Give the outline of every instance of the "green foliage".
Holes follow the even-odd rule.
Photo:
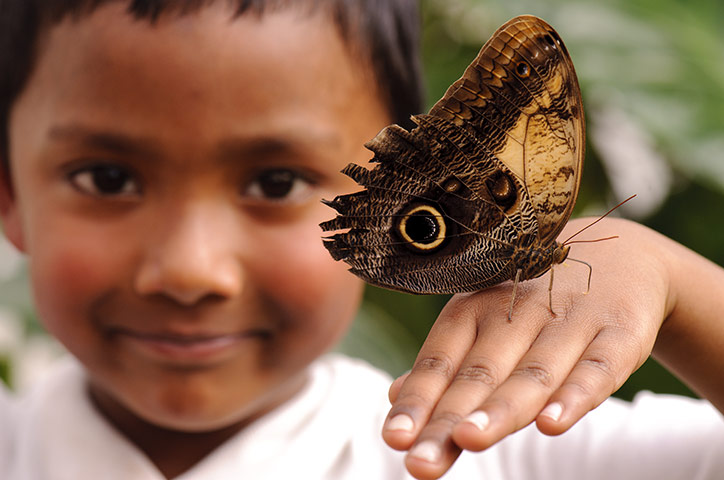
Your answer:
[[[0,355],[0,383],[4,383],[6,385],[11,385],[12,378],[11,377],[11,373],[10,360],[9,356],[5,355]]]

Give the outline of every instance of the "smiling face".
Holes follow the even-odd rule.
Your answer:
[[[334,344],[347,328],[358,306],[362,285],[322,247],[318,223],[335,215],[318,201],[354,189],[353,183],[337,172],[349,162],[365,162],[371,155],[361,146],[390,120],[362,61],[350,55],[332,23],[320,14],[306,16],[284,11],[234,19],[223,1],[186,15],[165,14],[154,24],[126,16],[123,4],[112,2],[87,16],[58,24],[42,38],[34,72],[10,113],[10,159],[14,197],[5,192],[1,206],[6,234],[29,258],[38,313],[48,329],[87,367],[95,394],[158,426],[189,431],[211,430],[253,417],[289,397],[301,384],[305,366]]]

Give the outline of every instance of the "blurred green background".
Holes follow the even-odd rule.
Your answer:
[[[572,55],[582,87],[588,125],[587,155],[576,215],[597,215],[635,192],[638,198],[618,211],[621,215],[644,223],[686,245],[718,263],[724,265],[724,225],[721,219],[724,208],[724,103],[724,4],[716,0],[431,0],[423,0],[424,43],[423,48],[429,107],[458,78],[493,31],[512,16],[527,13],[545,18],[560,33]],[[368,287],[360,317],[340,346],[341,350],[364,358],[396,375],[409,369],[420,345],[447,298],[440,296],[411,296]],[[24,263],[7,244],[0,242],[0,378],[21,389],[61,350],[37,328],[28,291]],[[617,394],[628,399],[639,389],[690,394],[689,390],[651,360],[642,367]]]
[[[556,28],[571,53],[581,83],[587,120],[588,145],[582,185],[575,215],[598,215],[635,192],[637,199],[619,210],[620,215],[644,223],[724,266],[724,61],[724,3],[717,0],[429,0],[423,1],[424,38],[423,53],[430,107],[459,76],[494,30],[510,18],[523,13],[538,15]],[[356,326],[342,345],[343,350],[362,356],[397,375],[408,370],[423,339],[447,297],[419,297],[368,288],[364,307]],[[692,394],[688,389],[653,360],[649,360],[616,394],[629,400],[640,389],[671,393]]]

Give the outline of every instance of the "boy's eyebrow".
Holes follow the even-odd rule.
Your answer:
[[[314,152],[336,146],[340,141],[339,137],[330,131],[308,129],[303,132],[287,130],[271,134],[247,137],[241,136],[222,139],[216,147],[218,158],[232,161],[249,155],[262,157],[291,152]],[[53,141],[70,142],[123,155],[141,155],[149,157],[161,156],[162,145],[152,138],[115,131],[91,128],[81,124],[63,124],[52,126],[49,130],[48,137]]]
[[[58,125],[50,128],[48,135],[51,139],[56,140],[80,142],[88,146],[110,151],[129,154],[143,152],[149,152],[155,150],[152,140],[146,138],[133,136],[116,132],[92,129],[79,124],[71,124],[69,125]]]
[[[230,138],[220,142],[219,149],[221,158],[237,158],[246,154],[274,154],[298,150],[314,150],[336,145],[340,140],[334,135],[308,131],[303,134],[296,132],[287,132],[276,135],[266,135],[248,138]]]

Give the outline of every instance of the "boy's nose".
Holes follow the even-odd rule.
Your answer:
[[[215,218],[200,210],[182,217],[161,219],[154,232],[148,232],[149,243],[146,248],[144,257],[137,271],[134,285],[137,292],[142,295],[164,295],[183,305],[193,305],[206,298],[229,298],[238,294],[242,288],[241,267],[232,244],[231,225],[225,223],[223,218]]]

